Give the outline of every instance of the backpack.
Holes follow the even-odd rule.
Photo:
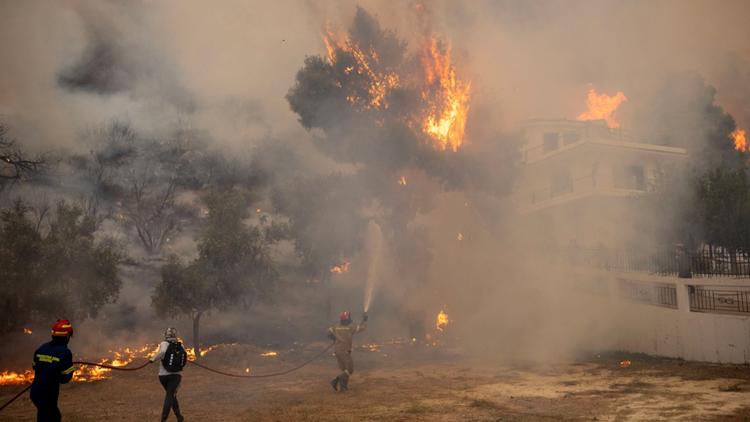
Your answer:
[[[169,372],[181,372],[187,361],[187,355],[184,348],[180,342],[169,342],[169,345],[161,362],[165,370]]]

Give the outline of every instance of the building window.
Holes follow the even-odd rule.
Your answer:
[[[645,191],[646,189],[644,166],[632,165],[630,166],[626,166],[619,171],[615,178],[615,187],[619,188]]]
[[[565,172],[554,175],[551,180],[551,196],[558,196],[563,194],[573,192],[573,187],[572,180],[568,172]]]
[[[580,137],[578,132],[565,132],[563,135],[563,145],[566,146],[574,143],[579,141]]]
[[[543,138],[544,142],[544,152],[547,153],[555,150],[559,148],[559,133],[549,132],[544,134]]]

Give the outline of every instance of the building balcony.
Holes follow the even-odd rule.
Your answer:
[[[686,156],[687,152],[684,148],[680,148],[646,143],[636,142],[628,131],[608,128],[603,122],[584,122],[561,120],[533,120],[527,122],[524,131],[525,145],[521,149],[523,163],[527,165],[542,163],[553,160],[557,157],[576,156],[584,153],[619,154],[623,153]]]

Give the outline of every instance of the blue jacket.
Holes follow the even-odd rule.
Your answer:
[[[59,384],[64,384],[69,382],[72,378],[75,368],[72,363],[72,354],[67,345],[67,340],[53,337],[52,341],[44,344],[38,348],[34,354],[33,362],[33,366],[35,374],[31,389],[31,396],[41,399],[54,399],[56,402],[59,392]]]

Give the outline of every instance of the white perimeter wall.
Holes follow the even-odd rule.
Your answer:
[[[750,285],[750,280],[724,279],[682,279],[674,277],[651,276],[634,273],[611,273],[606,278],[613,310],[615,335],[612,336],[615,348],[624,351],[701,361],[724,363],[750,363],[750,316],[699,312],[690,312],[688,286],[693,285],[722,288],[740,287],[747,290]],[[677,309],[670,308],[631,300],[623,295],[621,285],[623,280],[632,283],[643,283],[644,289],[658,285],[673,285],[676,289]]]

